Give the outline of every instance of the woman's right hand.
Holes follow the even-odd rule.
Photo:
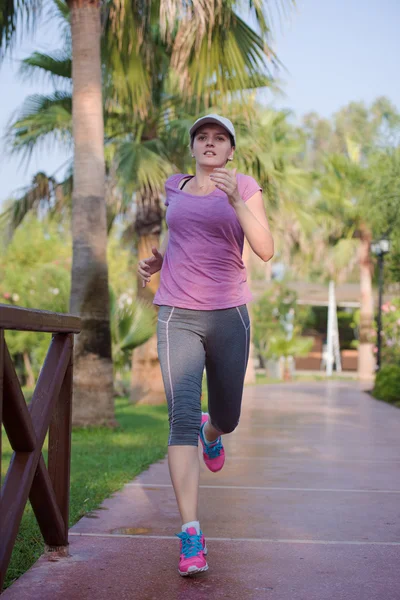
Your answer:
[[[162,265],[163,261],[163,257],[157,248],[153,247],[152,250],[153,256],[143,260],[139,261],[138,268],[138,273],[142,280],[142,286],[145,287],[147,282],[148,284],[151,279],[151,275],[161,270]]]

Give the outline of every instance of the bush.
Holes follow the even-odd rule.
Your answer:
[[[376,398],[390,403],[400,407],[400,366],[392,364],[384,366],[379,370],[376,377],[375,384],[372,394]]]
[[[400,365],[400,299],[398,298],[382,304],[382,330],[381,334],[382,350],[382,360],[383,364]]]

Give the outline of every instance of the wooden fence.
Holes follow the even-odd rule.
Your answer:
[[[1,486],[0,509],[0,594],[2,589],[5,576],[26,503],[29,498],[48,550],[66,550],[68,545],[69,492],[71,437],[73,333],[79,333],[81,323],[78,317],[22,308],[0,304],[0,453],[1,449],[1,425],[3,425],[14,452],[4,481]],[[26,404],[4,336],[4,330],[12,330],[53,333],[53,336],[30,403]],[[42,448],[48,430],[49,431],[47,468],[42,453]]]

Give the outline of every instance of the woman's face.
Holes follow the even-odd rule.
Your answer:
[[[228,133],[223,127],[216,124],[208,124],[200,127],[195,133],[192,150],[194,156],[198,165],[204,167],[221,167],[226,165],[228,159],[233,158],[234,149],[231,145],[230,137]]]

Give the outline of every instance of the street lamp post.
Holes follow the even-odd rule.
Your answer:
[[[383,282],[384,280],[383,276],[384,268],[384,256],[390,251],[390,244],[389,240],[383,238],[371,244],[371,251],[378,257],[378,279],[379,293],[378,308],[377,331],[377,357],[376,370],[378,371],[381,366],[381,341],[382,319]]]

